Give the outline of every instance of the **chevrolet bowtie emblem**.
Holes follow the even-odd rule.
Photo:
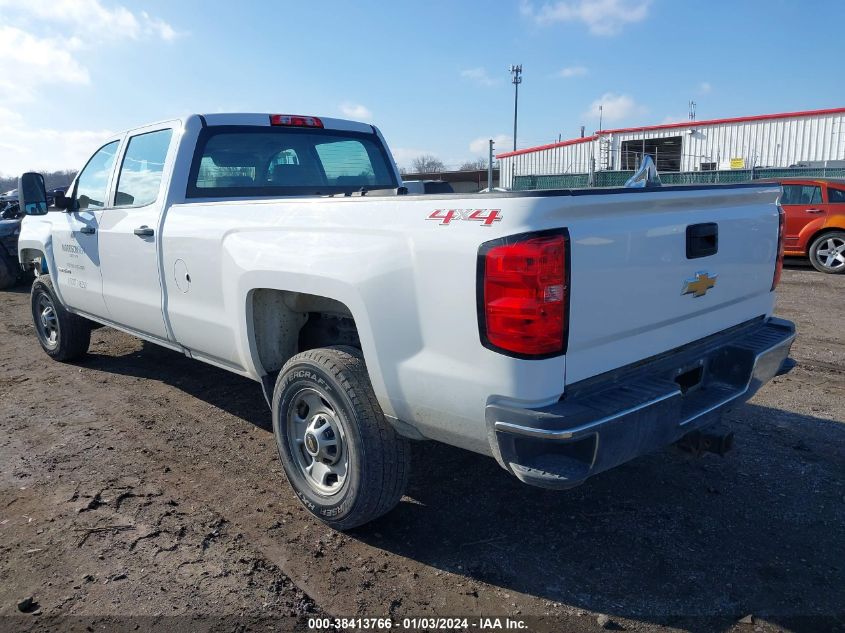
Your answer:
[[[684,284],[681,295],[691,294],[695,297],[700,297],[705,295],[709,289],[714,287],[716,283],[718,274],[711,276],[706,272],[697,272],[694,277],[684,281]]]

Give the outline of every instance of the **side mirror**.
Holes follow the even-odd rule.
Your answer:
[[[18,194],[20,207],[26,215],[44,215],[48,213],[48,208],[46,190],[44,179],[41,174],[33,172],[27,172],[20,177],[18,187]]]

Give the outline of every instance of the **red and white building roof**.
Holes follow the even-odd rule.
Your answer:
[[[673,123],[596,131],[594,135],[498,154],[501,186],[510,187],[515,175],[588,173],[592,161],[596,170],[630,168],[633,155],[652,152],[655,145],[666,146],[668,151],[677,152],[680,147],[679,161],[672,161],[673,169],[679,171],[697,171],[703,169],[726,169],[756,166],[786,167],[801,163],[824,163],[832,161],[845,161],[845,108],[830,108],[817,110]]]

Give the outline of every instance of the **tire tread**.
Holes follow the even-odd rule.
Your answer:
[[[386,419],[374,394],[364,360],[359,350],[345,345],[308,350],[292,357],[285,365],[280,373],[280,378],[293,366],[304,361],[312,363],[320,367],[335,380],[351,403],[358,422],[362,451],[362,460],[366,460],[367,466],[363,471],[366,480],[362,481],[359,494],[351,510],[343,517],[337,520],[320,518],[337,529],[351,529],[378,518],[392,509],[400,500],[406,488],[410,472],[410,448],[409,441],[397,433]]]
[[[91,333],[91,321],[69,312],[58,301],[50,275],[45,274],[37,277],[32,286],[31,295],[34,310],[34,300],[36,292],[40,290],[39,286],[44,286],[51,296],[59,324],[59,344],[55,349],[51,350],[41,345],[45,352],[53,359],[62,362],[67,362],[75,360],[85,355],[89,349]]]

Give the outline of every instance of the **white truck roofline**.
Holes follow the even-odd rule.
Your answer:
[[[272,113],[236,113],[194,113],[147,123],[130,128],[109,137],[105,142],[107,143],[138,131],[163,125],[180,122],[184,124],[194,116],[205,121],[206,126],[220,126],[233,125],[270,127],[270,117],[274,114],[297,114],[284,112]],[[358,132],[371,134],[375,133],[381,136],[377,128],[370,124],[351,120],[311,115],[301,115],[305,116],[316,116],[323,124],[323,129]]]
[[[270,127],[270,115],[275,114],[300,114],[298,113],[278,112],[276,113],[224,113],[202,114],[196,115],[203,117],[208,126],[237,125]],[[322,121],[324,129],[369,133],[373,133],[375,127],[365,123],[349,120],[306,114],[304,116],[314,116]]]

